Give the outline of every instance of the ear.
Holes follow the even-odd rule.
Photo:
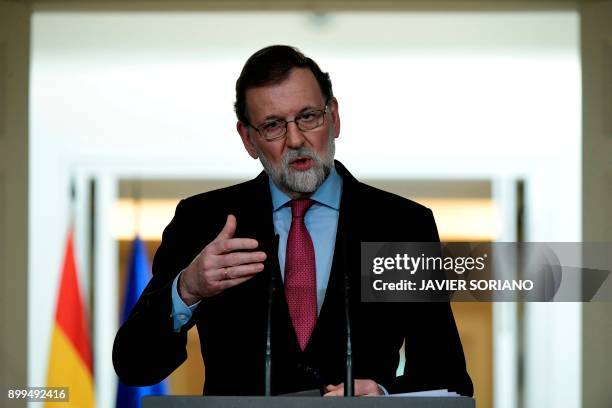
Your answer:
[[[249,132],[249,127],[245,124],[238,120],[236,127],[239,134],[242,140],[244,146],[249,155],[254,159],[258,158],[257,150],[253,144]]]
[[[332,125],[334,133],[334,137],[338,139],[340,132],[340,123],[339,108],[337,99],[334,97],[330,100],[329,105],[331,110],[330,114],[331,114]]]

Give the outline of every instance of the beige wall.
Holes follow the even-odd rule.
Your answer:
[[[581,31],[583,91],[583,198],[583,241],[612,242],[612,23],[612,1],[584,1],[581,7]],[[582,362],[582,399],[584,407],[612,407],[612,353],[609,349],[612,345],[612,302],[600,303],[588,303],[583,305]],[[609,278],[605,284],[612,285]]]
[[[28,103],[30,12],[29,5],[19,4],[15,2],[0,1],[0,289],[0,309],[2,316],[0,327],[0,386],[3,390],[7,388],[24,387],[27,383],[27,312],[28,232]],[[2,404],[6,403],[6,395],[2,395]]]

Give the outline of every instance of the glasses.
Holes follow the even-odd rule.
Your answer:
[[[286,136],[288,124],[292,122],[295,123],[299,130],[304,132],[311,131],[320,127],[325,123],[325,116],[328,110],[328,104],[323,109],[315,110],[309,110],[299,114],[292,121],[288,121],[281,119],[275,119],[267,121],[258,127],[250,125],[253,129],[257,130],[264,139],[268,141],[272,141]]]

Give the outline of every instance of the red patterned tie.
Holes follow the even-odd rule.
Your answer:
[[[300,199],[291,201],[292,213],[292,221],[288,236],[285,265],[285,277],[284,282],[285,292],[290,314],[300,347],[304,350],[315,326],[317,318],[317,305],[315,256],[313,244],[304,222],[304,215],[314,202],[309,199]]]

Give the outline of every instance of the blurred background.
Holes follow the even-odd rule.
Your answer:
[[[150,261],[180,198],[253,178],[262,167],[245,153],[235,129],[234,84],[246,59],[259,48],[278,43],[295,45],[331,74],[343,122],[336,155],[360,180],[423,203],[433,209],[443,241],[612,241],[612,1],[284,1],[35,1],[0,1],[0,208],[3,293],[2,384],[8,387],[46,386],[67,233],[74,230],[74,257],[91,344],[91,368],[97,407],[115,407],[117,383],[111,360],[112,343],[121,318],[135,236],[142,239]],[[454,309],[479,407],[612,407],[612,309],[610,304],[553,303],[455,303]],[[190,331],[189,360],[168,379],[170,394],[201,394],[204,372],[196,330]]]

